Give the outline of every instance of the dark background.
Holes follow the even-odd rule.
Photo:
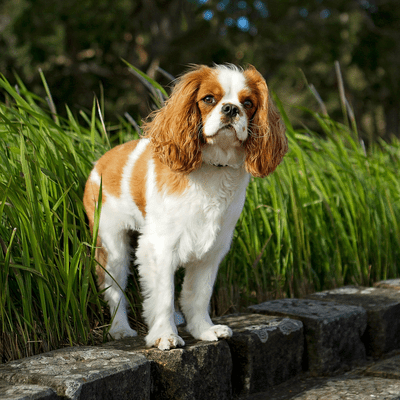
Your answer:
[[[46,96],[38,70],[43,70],[59,114],[65,114],[65,103],[74,111],[91,109],[95,95],[104,101],[105,121],[113,122],[127,111],[136,118],[147,115],[150,109],[146,90],[120,59],[126,60],[163,84],[169,84],[168,80],[157,71],[158,66],[175,76],[181,74],[192,63],[212,64],[229,62],[244,66],[249,63],[255,65],[284,104],[295,126],[309,123],[301,106],[317,111],[321,110],[308,85],[313,84],[322,98],[331,117],[343,122],[343,117],[334,62],[339,61],[346,91],[346,97],[355,114],[360,135],[367,143],[380,138],[387,140],[393,135],[400,137],[399,117],[400,101],[400,9],[398,0],[239,0],[174,0],[170,1],[156,0],[2,0],[0,7],[0,70],[12,83],[16,82],[14,74],[18,74],[29,89],[38,95]]]

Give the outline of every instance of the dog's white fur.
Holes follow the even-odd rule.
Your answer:
[[[107,288],[104,294],[114,318],[109,334],[116,339],[137,335],[128,324],[126,300],[118,285],[125,291],[129,270],[130,254],[128,230],[140,232],[136,256],[144,299],[143,314],[149,328],[146,344],[163,350],[185,345],[174,323],[174,273],[179,266],[186,268],[181,298],[181,308],[186,318],[188,330],[195,339],[212,341],[232,336],[232,330],[224,325],[214,325],[210,319],[208,308],[219,264],[229,250],[235,226],[243,207],[250,175],[265,176],[274,170],[287,150],[287,143],[284,131],[269,99],[267,87],[261,75],[252,67],[244,71],[230,66],[216,66],[212,68],[200,66],[189,72],[180,79],[165,107],[155,114],[154,119],[145,125],[146,138],[124,144],[109,151],[97,163],[90,175],[85,190],[84,203],[92,229],[101,182],[103,198],[99,228],[97,259],[112,277],[98,268],[100,286]],[[232,111],[222,110],[228,104]]]

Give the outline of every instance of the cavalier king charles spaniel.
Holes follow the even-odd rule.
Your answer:
[[[232,330],[226,325],[214,325],[210,318],[208,308],[220,262],[229,250],[235,227],[245,202],[246,189],[251,176],[264,177],[273,172],[289,148],[283,125],[271,100],[265,80],[252,65],[245,70],[229,65],[212,67],[196,66],[179,79],[164,107],[153,113],[152,118],[143,125],[143,138],[120,145],[109,151],[96,162],[85,187],[84,204],[92,231],[101,184],[102,200],[96,253],[98,281],[114,317],[109,333],[114,339],[135,336],[136,332],[129,326],[126,300],[123,292],[126,288],[131,256],[129,243],[130,231],[138,232],[138,245],[135,253],[143,296],[143,315],[149,329],[145,345],[165,350],[185,345],[174,324],[174,274],[178,267],[184,267],[185,273],[180,302],[187,323],[186,328],[195,339],[214,341],[232,336]]]

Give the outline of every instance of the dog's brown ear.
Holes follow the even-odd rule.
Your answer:
[[[143,128],[145,136],[149,138],[154,152],[159,159],[172,170],[177,172],[188,173],[200,167],[202,159],[200,144],[201,115],[196,103],[196,96],[205,72],[210,69],[205,66],[197,66],[191,71],[182,76],[178,81],[164,107],[152,114],[153,119],[149,122],[145,123]]]
[[[245,165],[246,170],[255,177],[264,177],[272,173],[282,160],[288,149],[288,143],[285,134],[285,128],[275,107],[270,97],[266,83],[263,77],[254,67],[250,66],[244,73],[253,90],[258,95],[259,103],[255,114],[249,125],[249,136],[245,143],[246,154]]]

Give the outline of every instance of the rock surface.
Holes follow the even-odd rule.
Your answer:
[[[304,347],[303,325],[301,321],[285,318],[280,318],[256,314],[238,314],[214,319],[215,323],[228,325],[233,331],[233,336],[227,342],[231,351],[233,364],[232,379],[233,391],[235,395],[265,391],[269,387],[280,384],[301,372]]]
[[[398,379],[400,383],[400,355],[381,361],[368,368],[366,371],[366,375],[379,377],[383,378],[394,379]],[[400,390],[399,393],[400,396]]]
[[[0,366],[0,377],[11,384],[38,385],[52,389],[60,397],[73,400],[107,400],[114,399],[118,400],[149,399],[150,387],[150,364],[142,354],[130,354],[119,351],[93,347],[73,347],[59,350],[11,362]],[[49,399],[53,398],[49,391]]]
[[[387,288],[391,289],[400,290],[400,279],[388,279],[390,280],[386,280],[378,282],[373,285],[376,287],[383,288]]]
[[[231,375],[232,371],[232,360],[230,350],[226,341],[222,340],[215,342],[196,341],[183,332],[179,332],[187,346],[167,351],[162,351],[156,348],[146,349],[144,339],[139,337],[106,343],[103,347],[121,350],[127,352],[138,352],[146,357],[151,363],[152,386],[151,393],[151,399],[187,400],[230,399],[232,395]]]
[[[320,292],[313,294],[309,298],[326,301],[333,301],[337,303],[363,307],[367,312],[367,328],[362,339],[366,347],[367,354],[375,357],[379,357],[384,353],[395,349],[400,348],[400,290],[371,287],[370,288],[349,286],[333,290]]]
[[[385,288],[345,288],[339,293],[325,292],[312,297],[329,301],[288,299],[273,301],[250,307],[253,314],[232,315],[219,318],[214,322],[230,325],[234,333],[231,339],[214,342],[196,341],[178,328],[187,345],[183,348],[163,352],[157,349],[146,349],[141,337],[110,342],[99,347],[78,347],[68,348],[0,365],[0,400],[113,399],[202,399],[277,400],[348,400],[381,399],[400,400],[400,343],[395,333],[399,318],[397,312],[400,293],[398,280],[382,282]],[[361,337],[367,346],[388,349],[386,343],[399,349],[384,354],[379,362],[365,356],[365,349]],[[367,324],[368,315],[368,333],[362,336]],[[354,369],[344,374],[350,366]],[[345,296],[353,296],[351,302]]]
[[[360,375],[340,375],[340,376],[329,378],[307,378],[281,385],[267,392],[241,397],[240,400],[288,400],[292,399],[299,400],[371,400],[375,399],[384,400],[400,400],[400,380],[367,377]]]
[[[11,400],[58,400],[60,399],[55,392],[55,391],[50,388],[37,385],[21,384],[20,385],[12,384],[0,378],[0,400]]]
[[[345,366],[350,366],[366,358],[365,346],[360,339],[365,330],[367,318],[365,310],[360,307],[344,305],[331,302],[324,302],[313,300],[291,299],[282,299],[263,303],[247,308],[251,312],[288,317],[301,320],[304,324],[306,357],[305,369],[309,368],[313,374],[324,374],[332,372]]]

